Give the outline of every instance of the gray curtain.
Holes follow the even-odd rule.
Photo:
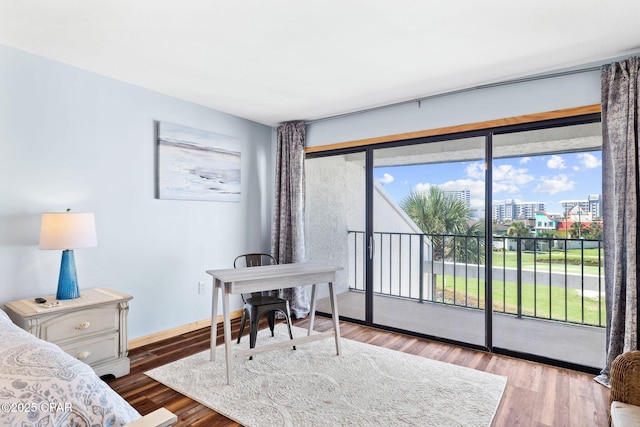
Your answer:
[[[638,211],[640,168],[640,156],[638,144],[639,124],[638,110],[640,106],[640,99],[638,95],[640,58],[636,57],[604,66],[601,74],[602,100],[603,157],[603,206],[607,319],[607,346],[606,365],[596,380],[608,386],[611,362],[621,353],[638,348],[638,245],[637,237],[639,224]]]
[[[304,219],[305,185],[304,160],[305,154],[305,125],[302,121],[282,123],[277,130],[276,178],[275,187],[275,209],[272,230],[272,254],[280,264],[304,262],[306,260]],[[310,308],[310,297],[308,287],[303,286],[294,288],[284,289],[279,293],[280,297],[289,300],[292,314],[296,318],[302,318],[309,314]]]

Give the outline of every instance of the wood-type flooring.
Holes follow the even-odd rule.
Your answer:
[[[494,419],[493,426],[572,427],[607,426],[609,390],[593,380],[593,375],[489,353],[396,333],[389,332],[347,322],[341,322],[341,335],[346,338],[387,348],[508,377],[506,389]],[[179,419],[176,426],[204,426],[208,427],[239,426],[239,424],[147,377],[142,372],[210,348],[210,328],[203,328],[195,331],[130,350],[131,371],[129,375],[108,381],[111,387],[143,415],[163,406],[177,415]],[[319,316],[316,320],[316,330],[326,330],[331,328],[331,320]],[[237,336],[239,322],[235,320],[232,324],[233,337]],[[218,327],[218,345],[223,344],[221,323]],[[296,326],[307,327],[307,320],[293,321]]]

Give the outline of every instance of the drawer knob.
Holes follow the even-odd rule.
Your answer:
[[[75,326],[75,329],[79,330],[88,329],[91,325],[91,323],[87,321],[85,321],[80,323]]]
[[[74,357],[79,360],[83,360],[87,359],[90,355],[91,353],[88,351],[84,351],[79,353]]]

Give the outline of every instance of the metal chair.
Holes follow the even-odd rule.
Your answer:
[[[242,298],[244,302],[244,308],[241,321],[241,325],[237,341],[239,344],[243,334],[247,318],[249,319],[250,327],[250,348],[255,348],[259,320],[266,314],[272,337],[274,334],[274,329],[276,312],[280,312],[285,316],[290,337],[293,340],[289,303],[287,300],[274,296],[263,295],[260,291],[249,294],[242,294]],[[234,259],[234,268],[259,266],[277,264],[275,258],[268,254],[256,253],[240,255]],[[294,351],[297,348],[293,346]]]

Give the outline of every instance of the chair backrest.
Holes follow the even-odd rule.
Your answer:
[[[234,261],[234,268],[251,267],[266,265],[273,265],[277,264],[275,258],[269,254],[261,253],[251,253],[247,254],[243,254],[236,257]],[[241,294],[243,301],[250,296],[254,297],[263,294],[260,292],[255,292],[250,294]]]
[[[261,253],[250,253],[237,256],[234,261],[234,268],[259,266],[266,265],[273,265],[277,264],[275,258],[269,254]]]

